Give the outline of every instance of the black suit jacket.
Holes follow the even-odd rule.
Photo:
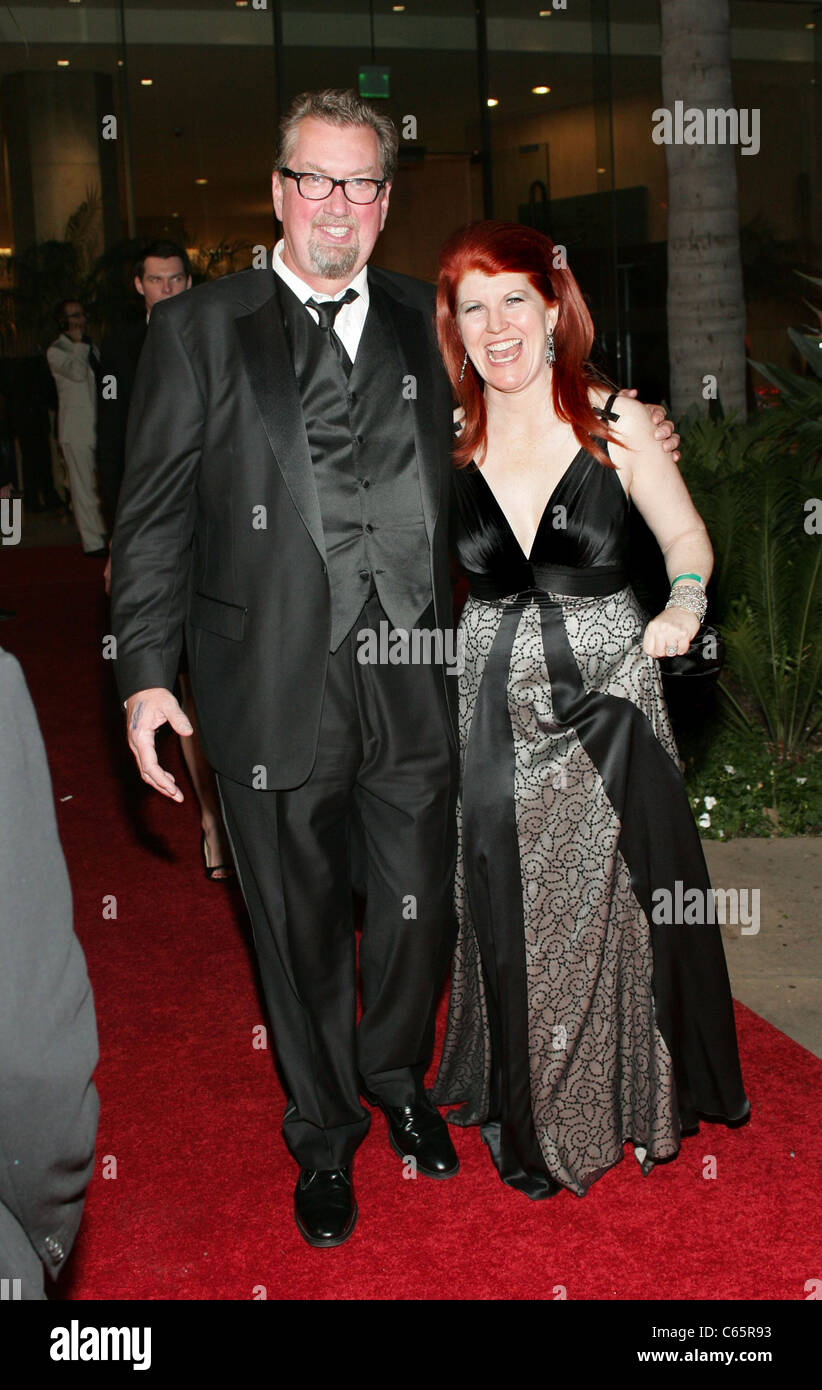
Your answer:
[[[125,449],[128,413],[140,355],[146,334],[147,325],[144,319],[127,325],[103,340],[98,373],[97,455],[99,479],[109,521],[113,520],[125,466]],[[116,395],[113,399],[105,384],[107,378],[112,376],[116,379]]]
[[[113,624],[117,640],[117,680],[122,699],[143,688],[173,686],[185,624],[188,657],[204,752],[217,771],[247,786],[287,788],[306,780],[314,761],[329,649],[330,603],[321,513],[297,387],[271,268],[241,272],[160,303],[153,310],[133,392],[128,431],[126,472],[120,495],[112,550]],[[396,411],[412,410],[437,626],[452,627],[448,558],[448,508],[450,491],[451,395],[435,343],[433,287],[383,270],[369,270],[369,285],[387,306],[404,368],[396,389]],[[442,670],[441,690],[453,713],[456,681]]]

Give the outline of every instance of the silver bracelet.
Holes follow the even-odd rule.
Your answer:
[[[697,615],[701,625],[707,611],[707,600],[704,590],[696,584],[680,584],[672,587],[670,596],[665,606],[666,610],[675,607],[681,608]]]

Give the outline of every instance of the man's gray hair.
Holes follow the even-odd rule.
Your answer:
[[[398,143],[397,130],[391,118],[360,98],[352,89],[325,89],[317,92],[303,92],[296,97],[281,122],[275,168],[292,167],[291,160],[300,122],[308,116],[338,126],[370,126],[375,132],[378,144],[382,177],[391,183],[396,171]]]

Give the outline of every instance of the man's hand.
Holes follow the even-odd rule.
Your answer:
[[[681,456],[679,450],[680,437],[674,430],[673,422],[665,418],[664,409],[658,405],[646,405],[645,406],[655,427],[654,438],[660,441],[664,451],[671,454],[674,462],[678,462]],[[617,395],[637,398],[638,393],[636,388],[623,388]]]
[[[162,794],[177,802],[182,802],[184,798],[172,774],[160,768],[155,751],[155,731],[167,721],[179,735],[188,736],[193,733],[193,727],[172,693],[164,688],[152,688],[134,693],[126,703],[126,721],[128,742],[144,781]]]

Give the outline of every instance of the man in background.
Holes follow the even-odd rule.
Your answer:
[[[185,250],[171,240],[157,240],[144,248],[134,268],[134,287],[145,303],[141,320],[124,325],[105,339],[101,351],[98,408],[98,471],[110,527],[112,529],[125,466],[126,427],[137,368],[153,306],[191,288],[191,265]],[[202,752],[196,731],[197,719],[184,655],[178,673],[180,703],[196,732],[180,743],[201,812],[201,855],[206,876],[214,882],[234,877],[214,778]],[[105,592],[110,593],[111,561],[109,554],[104,573]]]
[[[50,412],[57,410],[58,400],[55,385],[44,354],[40,353],[26,357],[7,359],[6,363],[10,424],[13,435],[19,443],[24,504],[24,511],[29,514],[65,509],[65,502],[56,490],[53,471]]]
[[[152,309],[157,302],[175,296],[191,287],[191,267],[186,251],[170,240],[158,240],[145,247],[134,267],[133,285],[144,302],[144,311],[139,320],[123,325],[108,336],[102,343],[99,375],[100,389],[98,400],[98,468],[101,489],[109,521],[112,527],[125,464],[125,443],[128,412],[138,363]],[[116,384],[115,394],[104,384],[113,377]]]
[[[100,558],[106,554],[105,537],[106,527],[97,491],[96,453],[97,388],[95,370],[99,361],[99,352],[86,335],[87,317],[80,301],[69,299],[57,306],[61,333],[47,350],[47,359],[58,391],[58,439],[68,471],[73,514],[85,555]]]

